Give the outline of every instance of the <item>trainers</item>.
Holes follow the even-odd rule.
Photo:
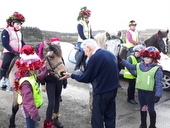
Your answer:
[[[78,70],[75,70],[75,74],[80,75],[84,73],[79,69],[76,69]]]

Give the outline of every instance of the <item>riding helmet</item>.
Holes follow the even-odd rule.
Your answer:
[[[81,18],[86,17],[90,17],[91,15],[91,11],[86,8],[88,7],[82,7],[80,12],[79,13],[77,20],[79,21]]]
[[[160,53],[156,47],[152,46],[148,47],[144,49],[139,52],[140,56],[145,57],[150,57],[156,59],[160,60],[159,59],[161,58]]]
[[[22,24],[25,22],[25,17],[21,14],[17,12],[13,12],[15,13],[9,17],[6,21],[8,26],[13,26],[13,24],[11,23],[18,22]]]
[[[136,26],[138,24],[133,20],[132,19],[129,23],[129,27],[132,26]]]

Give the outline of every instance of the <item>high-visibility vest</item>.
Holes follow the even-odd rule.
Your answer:
[[[12,48],[14,50],[20,52],[22,45],[21,41],[22,39],[22,35],[20,31],[16,31],[15,32],[14,27],[7,27],[6,30],[8,31],[9,35],[9,44]],[[7,52],[11,52],[9,51],[8,51],[5,47],[3,51],[4,53]]]
[[[124,78],[131,79],[136,79],[136,77],[132,75],[126,67],[125,66],[124,72],[124,76],[123,74]],[[137,64],[138,63],[136,58],[132,55],[127,57],[128,59],[130,57],[132,60],[132,64]]]
[[[152,68],[148,71],[143,72],[142,70],[141,72],[139,65],[140,65],[139,63],[135,66],[137,66],[136,69],[137,69],[136,72],[137,70],[137,75],[135,88],[148,91],[153,91],[155,83],[155,79],[154,77],[156,72],[159,67],[157,66],[156,66]]]
[[[85,21],[81,20],[80,20],[79,25],[80,23],[83,27],[83,31],[84,35],[87,39],[90,39],[90,35],[92,35],[90,33],[91,27],[89,23],[87,24]],[[78,42],[83,42],[83,40],[78,34]]]
[[[25,77],[21,78],[19,81],[19,85],[20,85],[25,81],[29,81],[29,83],[30,83],[32,87],[33,93],[34,102],[37,108],[41,106],[42,106],[43,102],[44,103],[42,94],[40,88],[40,87],[35,78],[37,77],[35,75],[31,75],[33,76]],[[22,97],[20,91],[17,93],[19,93],[18,102],[20,105],[22,102]]]
[[[135,29],[135,31],[129,30],[130,34],[131,32],[132,38],[136,43],[138,43],[138,33]],[[126,44],[127,48],[134,47],[135,45],[130,42],[129,41],[127,37],[126,38]]]

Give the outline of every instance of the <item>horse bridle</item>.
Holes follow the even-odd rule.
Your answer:
[[[50,70],[54,75],[54,77],[56,73],[59,79],[60,78],[60,74],[56,71],[54,70],[60,65],[64,63],[62,62],[58,62],[53,68],[48,57],[46,57],[47,60],[51,69]]]

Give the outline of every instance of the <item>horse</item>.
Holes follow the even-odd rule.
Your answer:
[[[45,61],[45,65],[47,69],[52,71],[57,78],[61,77],[63,72],[66,72],[66,69],[63,63],[62,62],[62,51],[60,46],[52,43],[44,43],[43,52],[42,51],[42,56],[46,62]],[[18,97],[18,93],[15,91],[13,91],[13,98],[12,109],[12,113],[10,117],[9,124],[10,122],[9,127],[10,128],[14,128],[16,127],[15,122],[15,117],[17,112],[19,108],[19,105],[17,101]],[[8,78],[11,84],[14,82],[14,74],[17,70],[17,67],[14,65],[11,71],[10,70],[9,76]]]
[[[146,47],[150,46],[154,46],[161,52],[165,54],[169,53],[168,52],[168,36],[169,30],[165,31],[163,31],[159,30],[156,34],[152,35],[149,39],[145,40],[144,43],[146,46]]]

